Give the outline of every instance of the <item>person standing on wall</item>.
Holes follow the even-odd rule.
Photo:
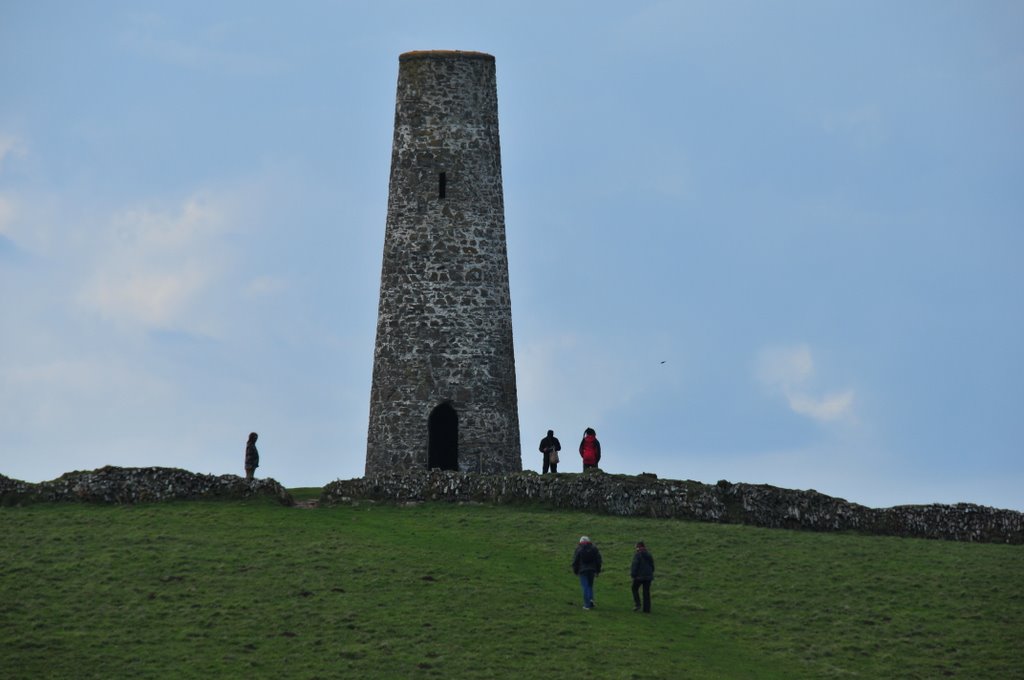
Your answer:
[[[594,606],[594,579],[602,570],[602,558],[600,552],[587,536],[582,536],[574,552],[572,566],[573,571],[579,578],[583,596],[583,610],[591,610]]]
[[[259,464],[259,455],[255,444],[258,437],[258,433],[252,432],[249,436],[246,447],[244,467],[245,465],[246,480],[249,481],[253,480],[255,471]]]
[[[554,435],[553,430],[548,430],[546,437],[541,440],[539,448],[543,455],[543,459],[542,474],[546,474],[550,468],[551,473],[557,473],[557,467],[559,460],[558,453],[561,449],[560,441]]]
[[[650,589],[655,569],[653,557],[646,547],[643,541],[638,541],[635,546],[635,552],[631,566],[632,584],[631,588],[634,601],[634,611],[641,611],[641,601],[639,592],[641,588],[643,593],[642,608],[643,613],[650,613],[651,609]]]
[[[601,447],[600,443],[596,437],[596,431],[592,428],[588,427],[585,431],[584,436],[579,447],[579,452],[583,461],[583,468],[585,472],[588,469],[597,469],[601,456]]]

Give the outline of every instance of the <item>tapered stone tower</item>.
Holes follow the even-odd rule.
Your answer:
[[[390,181],[370,405],[366,473],[435,468],[492,473],[522,470],[504,216],[494,57],[484,53],[452,51],[417,51],[400,55]]]

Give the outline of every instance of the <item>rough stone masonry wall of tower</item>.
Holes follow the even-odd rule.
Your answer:
[[[495,62],[490,55],[462,52],[411,52],[400,57],[389,194],[374,361],[366,465],[366,472],[427,468],[427,421],[432,409],[445,402],[458,413],[458,466],[465,471],[502,472],[521,470],[518,417],[499,141]]]

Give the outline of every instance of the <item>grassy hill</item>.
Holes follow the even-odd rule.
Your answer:
[[[1024,677],[1024,548],[1014,546],[812,533],[492,506],[433,504],[399,507],[376,505],[314,509],[287,508],[268,501],[223,501],[121,506],[57,504],[0,509],[0,678],[446,677],[617,678]],[[567,566],[579,535],[590,535],[604,553],[606,571],[597,579],[595,611],[582,611],[578,583]],[[633,542],[644,539],[658,562],[651,616],[633,613],[628,574]],[[298,499],[316,494],[296,489]]]

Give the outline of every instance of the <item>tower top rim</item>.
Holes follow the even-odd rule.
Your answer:
[[[475,51],[447,50],[417,50],[403,53],[399,55],[399,62],[417,59],[480,59],[494,61],[494,56],[486,53]]]

